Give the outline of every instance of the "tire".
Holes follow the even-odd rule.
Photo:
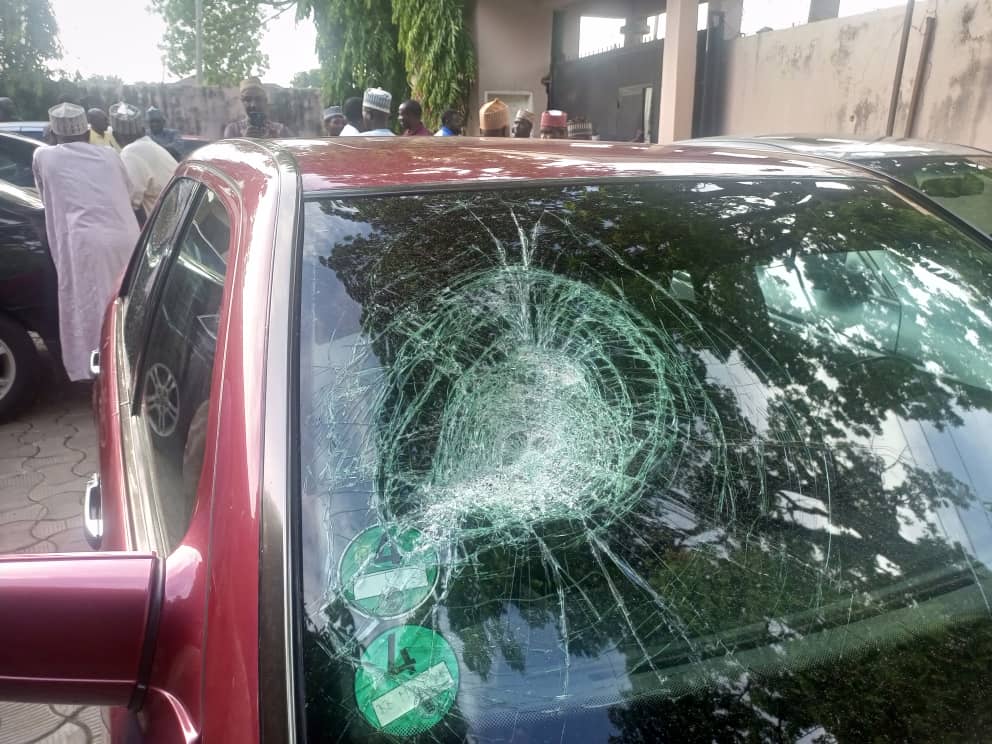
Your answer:
[[[37,390],[40,363],[37,349],[30,335],[21,325],[0,314],[0,422],[8,420],[18,413],[26,404],[34,400]]]

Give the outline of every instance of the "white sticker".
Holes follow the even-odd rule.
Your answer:
[[[386,693],[372,702],[372,706],[378,719],[380,727],[385,727],[395,720],[407,714],[419,706],[421,702],[438,696],[452,688],[455,683],[447,667],[443,662],[439,662],[425,671]]]
[[[356,578],[354,585],[354,594],[357,601],[394,592],[399,592],[426,587],[430,584],[429,579],[424,568],[419,566],[411,566],[363,575]]]

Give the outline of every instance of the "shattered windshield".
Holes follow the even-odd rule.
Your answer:
[[[985,694],[992,682],[989,561],[992,557],[992,306],[992,255],[964,235],[873,181],[764,179],[651,182],[312,199],[304,207],[299,395],[302,545],[303,682],[309,741],[498,742],[753,740],[976,739],[992,724]]]
[[[914,156],[913,157],[880,159],[869,164],[896,177],[924,193],[949,210],[986,233],[992,235],[992,157]]]

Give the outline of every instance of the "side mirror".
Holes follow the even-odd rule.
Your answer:
[[[154,554],[119,553],[0,556],[0,700],[115,706],[127,706],[145,686],[161,601],[161,562]]]

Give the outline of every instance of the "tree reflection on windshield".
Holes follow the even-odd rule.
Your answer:
[[[922,192],[954,214],[975,226],[986,234],[992,234],[992,157],[939,155],[911,156],[876,158],[865,161],[866,165],[888,173]]]
[[[680,729],[712,739],[714,706],[734,731],[791,738],[819,727],[851,735],[841,722],[872,703],[819,695],[814,680],[842,686],[865,663],[905,685],[905,648],[932,649],[952,644],[967,623],[987,634],[986,562],[992,554],[984,441],[992,431],[989,259],[983,247],[872,182],[761,181],[592,186],[320,201],[307,205],[301,361],[306,706],[313,737],[362,740],[379,735],[427,741],[568,739],[567,726],[635,742]],[[976,667],[957,684],[978,686],[990,672]],[[943,731],[969,725],[960,709]]]

